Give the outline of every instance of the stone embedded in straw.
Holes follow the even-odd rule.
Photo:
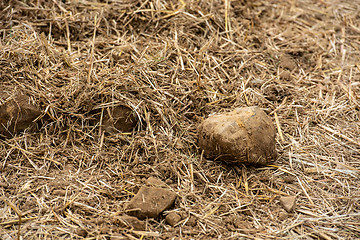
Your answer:
[[[297,66],[295,62],[290,56],[286,55],[282,55],[280,58],[280,65],[282,68],[289,69],[291,71],[292,71],[297,68]]]
[[[37,107],[29,102],[29,97],[24,95],[18,95],[0,106],[0,135],[4,136],[9,137],[24,130],[33,125],[33,121],[40,116],[41,112]]]
[[[143,219],[147,217],[156,218],[165,210],[172,206],[175,200],[177,195],[173,192],[169,190],[163,188],[149,187],[143,186],[133,198],[126,206],[126,210],[128,215],[134,216],[138,218]]]
[[[199,146],[204,152],[204,157],[217,160],[222,160],[231,163],[260,164],[267,164],[276,157],[275,144],[275,139],[276,131],[270,117],[268,117],[264,111],[257,107],[246,107],[242,108],[238,108],[231,112],[212,116],[203,121],[198,128]]]
[[[287,212],[291,212],[295,209],[296,201],[296,197],[294,196],[289,196],[285,197],[281,197],[280,199],[280,203]]]
[[[112,134],[120,132],[130,132],[135,128],[137,124],[137,120],[132,109],[126,106],[121,105],[119,106],[111,107],[105,112],[105,116],[103,122],[104,129],[109,133],[113,133]]]
[[[173,227],[177,224],[182,220],[181,216],[177,213],[176,212],[173,212],[169,213],[166,217],[166,222]]]

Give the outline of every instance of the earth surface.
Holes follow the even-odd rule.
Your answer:
[[[0,239],[300,239],[360,239],[360,119],[360,2],[356,0],[256,0],[252,1],[240,0],[117,0],[75,0],[31,1],[2,0],[0,7]],[[258,106],[271,118],[276,129],[276,156],[270,164],[262,166],[223,163],[205,158],[198,146],[197,128],[202,121],[213,114],[227,112],[245,106]],[[150,191],[150,201],[157,210],[156,215],[129,216],[127,207],[134,198],[141,202],[138,192],[141,188],[159,189]],[[162,200],[175,196],[175,200],[165,209],[158,207],[162,195]]]

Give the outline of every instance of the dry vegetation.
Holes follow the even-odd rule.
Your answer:
[[[16,239],[19,233],[23,239],[77,239],[85,236],[89,239],[213,239],[360,239],[360,193],[359,182],[360,160],[360,60],[360,5],[358,0],[264,0],[246,1],[224,0],[123,0],[95,1],[80,0],[24,1],[6,0],[0,2],[0,54],[1,104],[14,94],[25,93],[42,112],[36,127],[18,135],[0,140],[0,239]],[[247,166],[232,166],[204,159],[198,148],[196,130],[199,123],[210,114],[229,111],[241,106],[259,106],[269,114],[277,128],[277,150],[279,155],[272,164],[258,168]],[[146,231],[141,232],[118,226],[113,217],[124,215],[124,206],[151,175],[163,180],[178,196],[173,208],[158,219],[146,219]],[[136,130],[129,134],[108,134],[102,130],[102,115],[116,104],[130,106],[139,120]],[[279,196],[297,196],[297,207],[293,213],[286,213],[279,204]],[[184,219],[173,228],[165,222],[165,215],[171,211],[178,211]]]

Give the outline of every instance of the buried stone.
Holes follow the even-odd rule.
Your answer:
[[[231,112],[211,116],[203,121],[198,128],[199,145],[203,152],[205,157],[210,159],[221,160],[230,163],[240,163],[258,165],[266,164],[273,160],[277,155],[275,149],[275,140],[276,130],[270,118],[264,111],[257,107],[245,107],[243,108],[238,108]]]
[[[25,95],[17,95],[0,106],[0,136],[10,137],[15,134],[19,133],[30,127],[34,125],[33,121],[40,116],[41,112],[36,106],[30,103],[30,98]]]
[[[103,124],[105,131],[111,134],[113,134],[121,132],[130,132],[136,127],[137,123],[137,119],[135,116],[134,111],[130,108],[126,106],[122,105],[118,105],[120,106],[111,107],[106,110],[103,122]]]

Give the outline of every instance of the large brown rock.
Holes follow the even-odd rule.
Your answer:
[[[31,104],[28,96],[23,95],[19,95],[9,100],[0,106],[0,135],[8,137],[12,136],[12,135],[20,132],[33,125],[33,121],[40,116],[41,112],[35,105]]]
[[[165,210],[172,206],[176,198],[176,194],[169,190],[163,188],[149,187],[143,186],[128,204],[125,208],[128,215],[134,216],[138,218],[143,219],[147,217],[156,218]]]
[[[203,121],[198,128],[199,147],[204,151],[204,156],[209,159],[222,160],[230,163],[261,164],[267,164],[276,157],[275,144],[275,140],[276,130],[271,120],[264,111],[257,107],[246,107],[236,109],[231,112],[212,116]]]

